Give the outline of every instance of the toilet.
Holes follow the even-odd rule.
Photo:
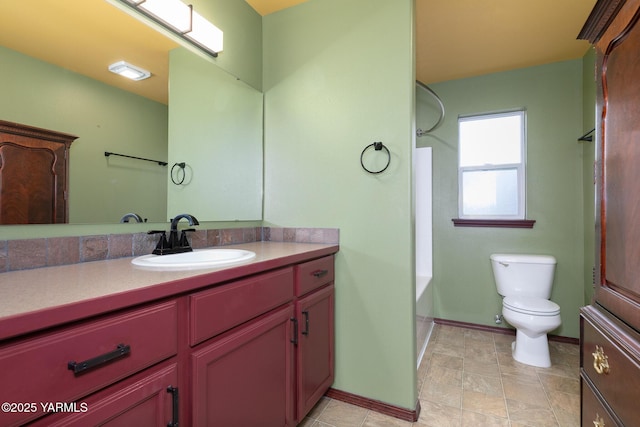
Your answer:
[[[512,354],[514,359],[521,363],[538,367],[550,367],[551,363],[547,337],[547,333],[559,327],[561,323],[560,308],[557,304],[549,300],[551,292],[556,264],[555,257],[546,255],[508,254],[492,254],[490,257],[497,291],[503,298],[503,304],[502,313],[503,319],[516,328],[516,339],[512,346]]]

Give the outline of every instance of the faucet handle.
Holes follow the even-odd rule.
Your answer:
[[[166,254],[170,247],[169,243],[166,237],[166,232],[163,230],[151,230],[146,233],[151,235],[156,234],[162,234],[155,248],[151,253],[158,255],[162,255]]]
[[[181,236],[179,241],[179,245],[182,247],[190,247],[186,234],[188,232],[193,232],[197,231],[193,228],[189,228],[191,229],[183,229],[181,233]]]
[[[151,230],[146,233],[151,235],[154,234],[165,234],[166,236],[166,231],[164,230]]]

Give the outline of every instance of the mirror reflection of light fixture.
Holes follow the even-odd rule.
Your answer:
[[[217,57],[219,52],[223,51],[223,32],[200,15],[194,11],[192,5],[188,5],[179,0],[117,0],[120,2],[130,6],[152,20],[183,39],[188,41],[195,45],[213,57]]]
[[[146,70],[128,63],[124,61],[119,61],[112,64],[108,67],[109,71],[123,76],[132,80],[138,81],[150,77],[151,73]]]

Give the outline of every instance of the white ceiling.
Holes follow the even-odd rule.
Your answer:
[[[589,47],[587,42],[575,39],[596,0],[416,0],[416,78],[425,83],[431,83],[582,57]],[[103,0],[2,0],[2,24],[0,28],[0,45],[61,66],[161,102],[167,103],[168,51],[177,45]],[[152,71],[154,77],[140,82],[132,82],[107,72],[107,65],[123,59]],[[308,0],[245,0],[263,16]]]

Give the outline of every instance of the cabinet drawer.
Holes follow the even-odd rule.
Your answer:
[[[637,392],[640,388],[640,366],[637,360],[623,350],[607,336],[602,333],[598,328],[587,319],[582,317],[583,335],[581,345],[581,357],[583,373],[588,377],[605,401],[609,404],[613,411],[625,425],[640,425],[640,413],[638,409]]]
[[[293,269],[291,267],[241,280],[227,285],[223,285],[191,295],[190,300],[190,344],[193,346],[230,329],[292,300],[293,296]]]
[[[3,368],[3,386],[0,390],[0,402],[32,402],[37,405],[38,413],[2,413],[2,425],[16,425],[42,414],[41,402],[71,402],[171,356],[177,354],[177,303],[172,301],[68,328],[61,331],[0,347],[0,364]],[[118,345],[124,345],[126,350],[119,350]]]
[[[31,427],[75,427],[100,426],[166,427],[178,415],[174,410],[173,405],[175,396],[173,387],[178,385],[177,364],[173,363],[164,367],[153,367],[96,393],[76,403],[75,410],[50,415],[37,420]]]
[[[614,427],[619,425],[613,421],[612,417],[605,408],[603,403],[596,397],[596,393],[592,388],[589,380],[580,379],[582,383],[581,400],[581,425],[589,427],[597,426]],[[600,425],[596,423],[600,421]]]
[[[323,258],[300,264],[296,266],[296,295],[298,296],[303,295],[327,284],[334,280],[334,256],[328,256]]]

